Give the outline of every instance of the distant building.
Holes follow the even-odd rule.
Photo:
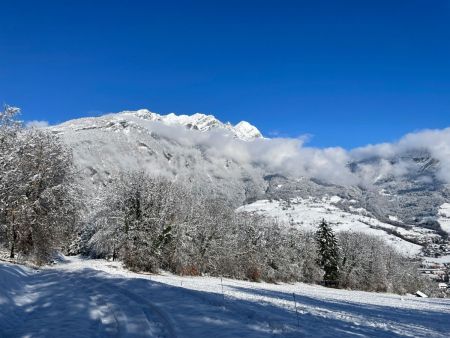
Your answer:
[[[439,289],[447,289],[448,288],[448,284],[446,283],[439,283],[438,285]]]

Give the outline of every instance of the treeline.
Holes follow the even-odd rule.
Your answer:
[[[324,221],[316,233],[278,224],[273,220],[246,213],[238,213],[224,200],[161,177],[151,177],[141,172],[124,174],[115,178],[103,190],[99,198],[95,200],[82,199],[74,180],[74,173],[71,154],[56,136],[44,131],[24,128],[15,121],[16,109],[7,107],[0,117],[0,241],[13,258],[17,252],[43,263],[49,260],[54,250],[67,250],[72,253],[121,260],[130,270],[156,272],[161,269],[182,275],[201,275],[205,274],[257,281],[323,283],[343,288],[404,293],[423,289],[425,281],[419,277],[415,263],[399,254],[379,238],[361,233],[346,232],[335,235]],[[79,217],[87,212],[88,217]]]
[[[194,194],[181,185],[159,177],[152,178],[142,173],[131,173],[124,175],[109,185],[98,213],[94,218],[92,228],[86,229],[90,234],[80,234],[86,240],[79,245],[83,252],[102,257],[117,258],[122,260],[129,269],[155,272],[162,269],[179,274],[188,275],[210,274],[255,280],[282,281],[320,281],[320,271],[311,254],[314,250],[314,236],[310,233],[304,233],[290,229],[285,229],[270,221],[254,215],[237,213],[222,200]]]
[[[107,258],[121,259],[130,270],[157,272],[161,269],[184,275],[210,275],[252,280],[318,283],[325,282],[338,287],[371,291],[384,291],[400,293],[413,292],[426,287],[426,282],[417,274],[417,264],[398,253],[378,237],[356,232],[340,232],[336,238],[330,227],[324,222],[316,233],[303,231],[295,227],[281,226],[273,220],[252,214],[237,213],[224,201],[192,193],[181,185],[159,177],[153,178],[143,173],[128,173],[109,185],[97,214],[94,218],[88,235],[80,234],[85,241],[79,245],[85,253]]]

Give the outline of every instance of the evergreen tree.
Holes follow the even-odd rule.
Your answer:
[[[318,263],[325,273],[324,280],[326,285],[336,285],[338,280],[339,274],[339,270],[338,266],[339,260],[339,250],[336,238],[334,233],[329,225],[323,219],[316,234],[316,239],[318,247],[318,257],[319,255]]]

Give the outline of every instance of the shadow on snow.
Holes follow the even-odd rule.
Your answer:
[[[38,273],[28,273],[19,266],[0,264],[0,337],[108,337],[112,336],[125,337],[161,336],[172,337],[299,337],[303,336],[326,337],[346,337],[361,336],[394,337],[412,334],[416,336],[439,335],[445,336],[450,328],[449,313],[355,303],[348,301],[326,300],[296,294],[299,314],[299,327],[292,303],[292,294],[282,292],[233,286],[227,286],[237,291],[249,294],[254,301],[224,297],[219,293],[202,292],[168,285],[146,279],[112,277],[102,272],[86,269],[78,271],[44,270]],[[284,307],[260,299],[273,299],[289,301]]]

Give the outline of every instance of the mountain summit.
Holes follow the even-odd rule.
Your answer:
[[[168,126],[183,126],[191,130],[196,130],[202,132],[206,132],[214,130],[223,131],[227,134],[231,134],[235,138],[245,141],[250,141],[263,137],[261,133],[256,127],[245,121],[244,120],[233,126],[230,122],[223,123],[214,116],[201,113],[196,113],[192,115],[177,115],[173,113],[165,115],[158,114],[145,109],[141,109],[134,111],[124,111],[117,113],[106,115],[100,118],[83,118],[70,121],[63,124],[66,127],[72,126],[76,129],[83,128],[93,128],[102,127],[99,123],[106,122],[106,126],[111,127],[119,123],[122,127],[133,123],[147,121],[158,122]]]

